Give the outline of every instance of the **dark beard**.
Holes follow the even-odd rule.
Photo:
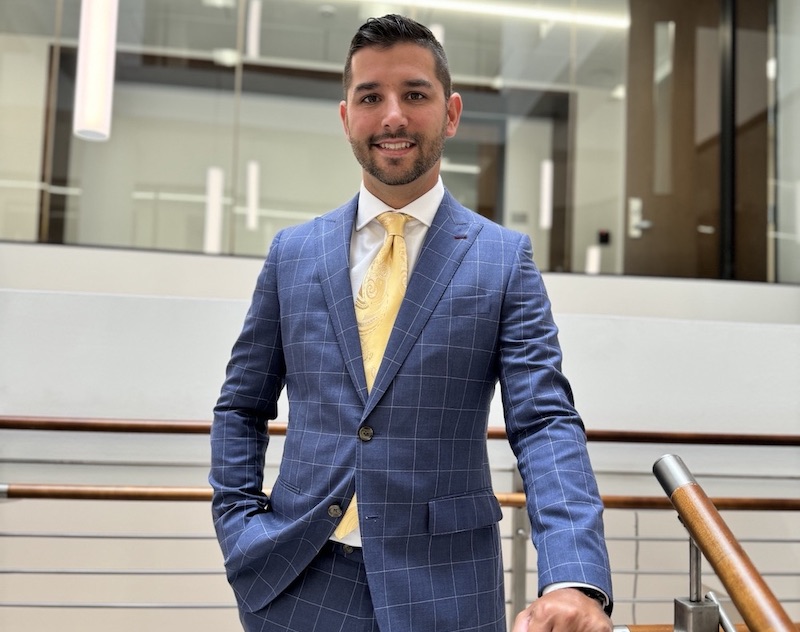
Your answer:
[[[351,141],[351,146],[354,154],[362,168],[370,175],[386,185],[403,185],[411,183],[418,179],[430,170],[440,159],[443,153],[445,139],[444,128],[441,135],[426,145],[417,136],[409,135],[384,135],[370,139],[366,151],[362,152],[361,147],[358,143]],[[408,140],[414,143],[421,150],[419,155],[410,168],[404,172],[392,175],[379,167],[369,154],[369,149],[375,142]],[[400,159],[388,159],[391,165],[396,166],[400,164]]]

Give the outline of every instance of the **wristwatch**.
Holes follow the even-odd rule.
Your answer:
[[[571,586],[571,588],[579,591],[590,598],[598,602],[601,608],[605,609],[606,605],[606,598],[602,592],[596,589],[588,587],[582,586]]]

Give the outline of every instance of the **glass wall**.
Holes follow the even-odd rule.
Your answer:
[[[405,13],[429,25],[444,43],[465,109],[458,135],[447,143],[442,173],[446,185],[460,201],[477,212],[533,236],[536,262],[546,271],[726,278],[800,283],[800,165],[791,136],[800,122],[797,75],[794,71],[800,15],[792,0],[738,2],[733,52],[738,52],[731,109],[739,115],[732,127],[725,127],[725,66],[718,39],[725,29],[723,0],[553,0],[549,2],[460,3],[279,0],[120,0],[111,132],[107,142],[86,141],[72,135],[80,0],[3,0],[0,15],[0,240],[54,243],[262,257],[277,230],[337,207],[357,193],[361,173],[345,140],[338,115],[342,67],[350,37],[366,17],[391,12]],[[731,201],[725,196],[726,173],[738,176]]]

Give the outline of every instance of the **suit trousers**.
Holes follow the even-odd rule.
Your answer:
[[[261,610],[243,614],[242,621],[245,631],[251,632],[379,632],[368,587],[361,549],[332,542],[327,543],[310,564],[287,589]]]

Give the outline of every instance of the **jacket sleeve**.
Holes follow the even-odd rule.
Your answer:
[[[211,433],[211,466],[209,481],[213,489],[212,510],[217,535],[226,561],[251,516],[268,511],[269,500],[262,490],[265,454],[269,440],[268,421],[277,417],[277,402],[285,381],[285,368],[281,342],[280,309],[277,288],[277,271],[280,248],[280,233],[274,241],[258,279],[250,307],[241,332],[234,345],[219,398],[215,407]]]
[[[540,274],[533,261],[530,238],[521,236],[505,294],[500,333],[500,380],[507,432],[523,481],[532,528],[532,538],[538,554],[539,595],[547,585],[559,582],[577,582],[599,587],[611,598],[611,580],[602,519],[603,508],[587,449],[583,423],[574,406],[571,388],[561,369],[562,355],[548,297]]]

